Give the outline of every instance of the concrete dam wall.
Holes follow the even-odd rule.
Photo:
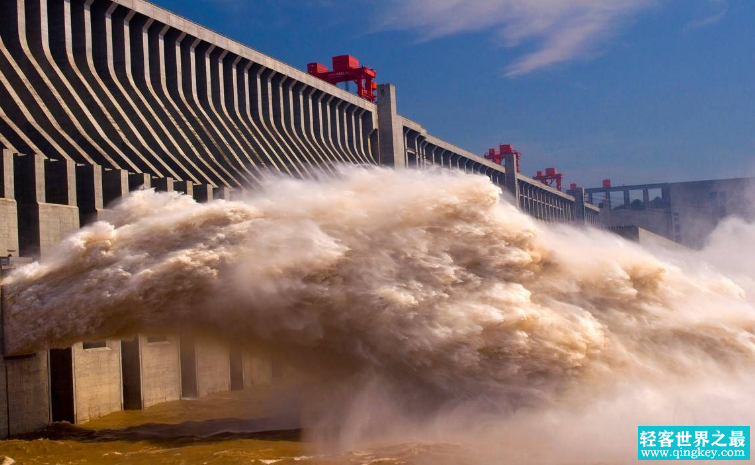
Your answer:
[[[224,186],[253,186],[262,172],[270,169],[291,175],[308,177],[314,169],[327,169],[331,163],[377,163],[372,138],[377,124],[374,105],[144,2],[122,2],[133,9],[112,2],[13,0],[2,3],[1,19],[3,100],[11,103],[3,112],[2,144],[11,150],[117,169],[201,185]]]
[[[122,170],[132,174],[144,174],[163,183],[177,183],[184,192],[195,186],[196,196],[206,200],[209,191],[222,187],[237,189],[253,188],[264,172],[272,171],[305,178],[331,169],[334,163],[379,164],[396,167],[438,165],[486,175],[499,185],[524,196],[520,206],[538,218],[555,221],[572,221],[577,213],[573,197],[517,174],[521,189],[506,182],[505,168],[427,134],[421,126],[397,114],[395,87],[386,84],[379,88],[377,105],[142,0],[6,0],[0,6],[0,144],[11,152],[38,155],[83,166],[98,166],[107,172]]]
[[[511,195],[520,209],[543,221],[597,224],[598,208],[584,202],[582,188],[564,193],[517,173],[512,156],[502,166],[430,135],[421,125],[398,114],[395,86],[379,85],[377,103],[372,103],[142,0],[1,0],[0,7],[0,253],[6,270],[29,259],[44,259],[66,235],[95,220],[108,219],[108,204],[141,187],[183,192],[201,202],[218,198],[233,199],[254,188],[267,172],[307,178],[333,171],[336,164],[382,165],[401,169],[440,167],[485,175]],[[0,359],[0,437],[32,431],[53,420],[84,421],[124,408],[144,408],[155,403],[246,386],[272,379],[272,364],[252,354],[236,353],[221,342],[170,335],[135,335],[132,340],[84,341],[68,348]]]

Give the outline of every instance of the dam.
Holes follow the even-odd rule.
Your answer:
[[[519,173],[512,153],[498,164],[431,135],[421,124],[398,114],[396,86],[378,84],[376,104],[142,0],[3,0],[0,6],[0,250],[4,272],[23,263],[49,257],[60,240],[91,222],[110,219],[109,204],[141,188],[183,193],[200,202],[240,199],[257,187],[269,172],[308,180],[333,172],[342,164],[385,166],[397,169],[452,169],[485,176],[507,193],[520,210],[544,222],[598,225],[598,207],[586,202],[584,189],[575,187],[565,193]],[[0,362],[0,437],[33,431],[52,421],[79,423],[122,409],[138,409],[166,401],[247,387],[285,377],[286,367],[274,360],[235,350],[217,341],[172,334],[139,334],[127,340],[82,341],[69,348],[31,353],[5,353]]]

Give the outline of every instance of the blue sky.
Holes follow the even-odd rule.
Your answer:
[[[478,154],[500,143],[511,143],[523,153],[522,168],[526,175],[552,165],[565,173],[565,181],[594,188],[604,178],[611,178],[614,185],[666,181],[678,181],[755,175],[755,0],[200,0],[154,0],[158,4],[303,70],[311,60],[329,65],[332,55],[351,54],[378,72],[378,81],[396,84],[400,113],[422,124],[431,133]]]

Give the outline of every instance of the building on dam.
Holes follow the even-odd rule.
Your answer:
[[[733,216],[749,221],[755,220],[755,208],[752,203],[755,196],[755,178],[734,178],[727,179],[614,186],[610,185],[610,180],[605,180],[602,187],[585,189],[586,201],[601,208],[600,217],[601,223],[608,228],[617,228],[627,226],[639,227],[688,247],[698,249],[704,246],[706,239],[722,219]]]
[[[247,190],[253,190],[264,174],[271,171],[305,179],[334,169],[335,164],[383,165],[399,169],[452,168],[489,177],[524,211],[543,221],[599,225],[599,208],[585,201],[585,190],[577,187],[565,193],[518,173],[512,154],[497,164],[429,134],[423,126],[398,114],[396,88],[390,84],[376,86],[377,102],[364,99],[147,2],[139,0],[1,0],[0,7],[0,247],[3,272],[34,259],[44,259],[61,239],[87,223],[108,218],[108,204],[141,187],[183,192],[200,202],[238,198]],[[282,370],[272,361],[233,350],[219,342],[175,335],[136,335],[129,340],[83,341],[70,348],[29,354],[4,354],[0,362],[0,437],[29,432],[57,419],[80,423],[116,410],[142,408],[161,402],[249,386],[275,379]]]

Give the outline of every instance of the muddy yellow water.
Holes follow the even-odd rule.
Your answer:
[[[389,444],[362,450],[329,451],[305,439],[308,435],[299,428],[299,400],[293,390],[284,386],[265,386],[243,391],[214,394],[204,398],[163,403],[144,410],[116,412],[75,427],[67,423],[56,423],[39,432],[0,442],[0,464],[6,456],[21,464],[274,464],[278,465],[295,464],[464,464],[471,460],[469,453],[454,445],[438,444]]]

